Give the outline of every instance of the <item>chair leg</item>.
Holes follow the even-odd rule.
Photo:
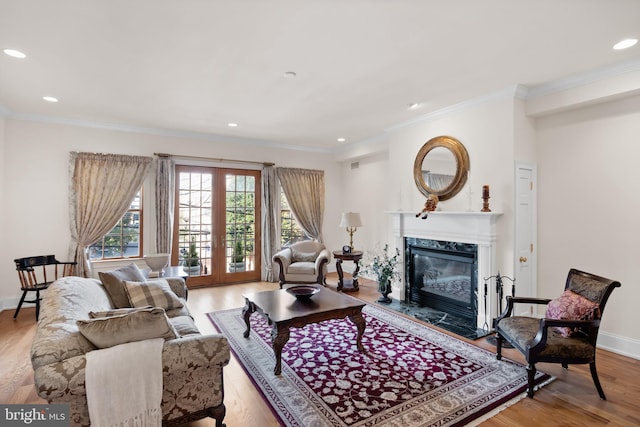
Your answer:
[[[534,395],[534,389],[535,379],[536,369],[535,364],[531,363],[529,363],[526,368],[527,372],[528,382],[527,396],[532,399]]]
[[[598,375],[597,373],[595,359],[594,361],[590,363],[590,369],[593,380],[597,390],[601,399],[602,400],[606,400],[606,397],[599,381]]]
[[[40,299],[40,294],[39,290],[36,290],[36,298],[35,302],[36,306],[36,321],[40,320],[39,319],[40,306],[40,302],[41,298]]]
[[[23,291],[23,293],[18,305],[15,312],[13,317],[14,319],[17,318],[19,312],[27,294],[27,291]]]
[[[501,354],[503,339],[500,334],[496,332],[495,334],[496,342],[496,358],[497,360],[501,360],[502,358],[502,354]]]

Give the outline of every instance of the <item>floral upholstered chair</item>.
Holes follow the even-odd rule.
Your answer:
[[[569,364],[589,364],[595,386],[602,400],[606,398],[599,381],[596,369],[596,343],[602,314],[609,296],[615,288],[622,286],[619,282],[574,269],[570,269],[563,294],[555,299],[526,298],[507,296],[507,309],[496,319],[497,359],[501,360],[502,341],[506,340],[525,356],[527,362],[528,384],[527,394],[531,399],[534,394],[534,380],[536,372],[535,364],[539,362],[560,363],[566,369]],[[515,303],[532,304],[547,304],[545,318],[514,316],[513,311]]]

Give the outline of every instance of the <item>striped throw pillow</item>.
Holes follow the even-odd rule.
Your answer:
[[[124,286],[132,307],[142,307],[147,306],[160,307],[168,310],[183,307],[183,303],[171,289],[166,279],[152,280],[154,281],[136,282],[124,281]]]

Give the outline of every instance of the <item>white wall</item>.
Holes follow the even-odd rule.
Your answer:
[[[383,211],[399,211],[420,212],[424,205],[425,198],[416,187],[413,176],[413,166],[416,156],[422,145],[435,136],[446,135],[455,137],[465,145],[470,157],[470,175],[467,184],[457,196],[438,205],[440,210],[451,211],[471,211],[479,212],[482,208],[482,185],[490,185],[491,194],[490,205],[492,211],[503,213],[497,224],[498,234],[498,267],[501,273],[513,276],[513,213],[514,175],[514,99],[513,93],[461,106],[446,114],[432,117],[390,130],[370,147],[371,151],[368,155],[364,146],[360,145],[341,152],[335,157],[343,163],[343,176],[346,193],[356,199],[365,224],[360,242],[367,249],[393,242],[390,229],[390,216]],[[360,167],[352,170],[349,164],[354,161],[359,161]],[[366,224],[377,224],[374,229]],[[387,149],[388,155],[383,154]]]
[[[599,344],[640,358],[640,333],[636,324],[640,294],[637,266],[640,255],[640,220],[640,168],[637,161],[640,156],[640,96],[636,95],[628,98],[586,107],[537,119],[536,130],[539,161],[538,224],[539,257],[538,284],[539,296],[555,298],[563,287],[568,270],[573,267],[620,281],[623,286],[614,291],[608,303],[601,327]]]
[[[3,120],[5,127],[0,144],[0,157],[4,182],[0,182],[0,199],[3,203],[0,211],[2,244],[0,250],[0,309],[15,306],[20,295],[19,284],[13,260],[19,257],[44,254],[55,254],[61,259],[67,259],[70,244],[68,191],[69,181],[68,167],[70,151],[80,151],[152,156],[157,152],[206,157],[237,159],[262,162],[273,162],[278,166],[325,170],[326,197],[324,235],[327,246],[338,250],[344,243],[344,236],[338,226],[343,205],[341,171],[329,153],[291,150],[265,145],[234,142],[228,143],[196,138],[156,135],[28,121],[7,118]],[[145,248],[154,248],[153,230],[155,217],[149,209],[144,216]],[[227,162],[226,167],[240,167]]]

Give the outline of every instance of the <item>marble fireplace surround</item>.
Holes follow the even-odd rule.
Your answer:
[[[490,329],[492,319],[497,315],[497,293],[493,281],[489,282],[486,308],[484,301],[484,278],[496,274],[496,222],[502,214],[490,212],[457,212],[437,211],[429,213],[428,218],[424,220],[415,216],[415,212],[395,211],[389,211],[392,221],[392,230],[396,247],[401,249],[403,259],[400,264],[402,281],[398,284],[394,284],[391,296],[401,301],[405,299],[404,263],[404,238],[408,237],[474,244],[477,244],[478,256],[478,306],[477,327],[482,328],[485,321],[485,309]]]

